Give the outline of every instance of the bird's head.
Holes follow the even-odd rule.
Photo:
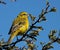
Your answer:
[[[20,15],[23,16],[29,16],[27,12],[21,12]]]

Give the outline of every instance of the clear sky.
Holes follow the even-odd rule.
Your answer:
[[[11,26],[12,22],[14,19],[15,17],[16,19],[16,17],[20,12],[25,11],[32,14],[33,15],[38,17],[38,16],[41,12],[42,8],[45,8],[46,4],[46,0],[17,0],[16,2],[12,2],[9,0],[5,0],[5,1],[7,4],[6,5],[0,4],[0,35],[4,35],[1,37],[0,38],[1,41],[1,38],[4,38],[5,41],[7,41],[9,37],[8,33]],[[45,29],[39,33],[41,35],[37,37],[38,39],[39,40],[35,43],[38,45],[39,45],[39,46],[38,50],[41,50],[42,46],[38,44],[40,43],[37,42],[41,41],[44,42],[48,42],[49,41],[48,36],[48,35],[50,31],[50,30],[54,29],[59,30],[60,28],[60,23],[59,25],[60,21],[60,15],[59,17],[60,13],[59,15],[60,11],[60,7],[59,3],[60,5],[60,0],[49,0],[51,7],[56,7],[57,8],[57,12],[53,13],[50,13],[46,15],[47,21],[48,22],[41,22],[40,24],[36,24],[41,26]],[[54,45],[53,43],[54,49],[50,49],[53,50],[59,50],[60,48],[59,49],[60,45],[57,43],[55,43]]]

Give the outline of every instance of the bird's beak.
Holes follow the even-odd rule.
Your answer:
[[[26,15],[29,16],[29,14]]]
[[[30,14],[29,15],[30,17]]]

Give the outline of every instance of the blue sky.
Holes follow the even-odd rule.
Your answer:
[[[15,17],[16,19],[16,17],[20,12],[25,11],[32,14],[33,15],[37,17],[38,17],[38,16],[41,12],[42,8],[45,8],[46,4],[46,0],[17,0],[16,2],[12,2],[9,0],[5,0],[5,1],[7,4],[6,5],[0,4],[0,36],[1,34],[4,36],[0,37],[0,39],[3,38],[4,38],[5,41],[7,41],[9,37],[8,33],[11,26],[12,22],[14,19]],[[41,22],[40,24],[36,24],[41,26],[45,29],[39,33],[41,35],[37,37],[38,39],[39,40],[35,43],[40,46],[40,47],[39,46],[38,50],[42,50],[41,49],[41,45],[39,45],[38,41],[39,42],[40,41],[44,42],[48,42],[49,41],[48,37],[48,33],[49,35],[50,30],[54,29],[59,30],[60,29],[59,25],[60,26],[59,22],[60,24],[60,19],[59,14],[60,16],[59,12],[60,14],[60,8],[59,3],[60,5],[60,0],[49,0],[51,7],[56,7],[57,8],[57,12],[53,13],[50,13],[46,14],[47,22]],[[57,43],[55,43],[54,45],[53,43],[54,49],[50,49],[53,50],[59,50],[60,48],[59,47],[60,45]]]

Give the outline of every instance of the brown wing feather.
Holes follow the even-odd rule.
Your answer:
[[[15,19],[14,20],[10,29],[8,33],[9,34],[11,34],[13,29],[15,26],[16,23],[17,25],[19,17],[17,20],[17,18]]]
[[[11,32],[11,28],[12,30],[13,25],[12,25],[8,33],[9,35]]]
[[[23,26],[24,22],[20,22],[16,24],[11,26],[10,30],[8,34],[10,34],[17,30],[19,28]]]

